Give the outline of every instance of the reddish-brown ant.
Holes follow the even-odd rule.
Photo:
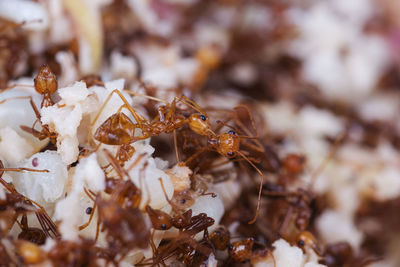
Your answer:
[[[19,239],[23,239],[39,245],[40,245],[44,244],[46,239],[46,235],[43,230],[35,227],[29,227],[28,225],[28,221],[27,216],[28,215],[24,214],[21,219],[20,223],[17,221],[22,231],[18,236]]]
[[[120,179],[106,178],[106,187],[105,192],[111,195],[109,197],[105,197],[100,194],[95,194],[88,190],[84,189],[89,198],[95,203],[91,211],[89,219],[87,223],[79,227],[80,231],[89,225],[97,208],[98,214],[95,242],[97,240],[101,223],[101,232],[106,231],[106,240],[109,245],[109,253],[114,259],[118,254],[122,258],[132,249],[136,247],[145,248],[148,246],[150,234],[148,230],[142,213],[139,208],[141,197],[141,191],[130,179],[124,180],[125,175],[129,178],[129,174],[125,171],[111,155],[107,150],[105,154],[116,172],[120,177]],[[142,174],[147,165],[145,164],[141,171]]]
[[[148,96],[143,96],[148,98],[166,103],[166,106],[160,107],[158,116],[151,121],[148,121],[131,107],[120,91],[114,90],[108,97],[103,104],[95,118],[91,124],[92,128],[104,108],[110,100],[114,92],[121,98],[124,103],[117,112],[104,121],[98,128],[94,134],[94,139],[102,143],[110,145],[121,145],[120,149],[117,154],[117,158],[121,158],[121,154],[127,155],[124,159],[128,158],[132,154],[130,144],[138,140],[146,139],[150,137],[159,135],[162,133],[170,133],[186,124],[195,132],[201,135],[208,135],[211,131],[207,115],[199,106],[189,99],[184,96],[179,98],[177,97],[170,103]],[[198,112],[191,115],[187,118],[181,115],[176,114],[176,106],[177,102],[181,102],[192,108]],[[129,111],[137,123],[133,123],[128,116],[121,112],[124,107]],[[141,136],[135,136],[135,129],[141,129]],[[140,95],[130,92],[132,94],[139,96]]]
[[[41,105],[42,108],[54,105],[51,95],[57,90],[57,80],[55,75],[47,65],[43,65],[40,69],[37,75],[34,80],[34,88],[39,94],[43,95],[43,99]],[[40,131],[34,129],[34,125],[31,127],[24,126],[20,126],[21,129],[35,136],[40,140],[44,139],[49,138],[51,143],[56,144],[57,133],[50,130],[49,126],[42,124],[42,130]],[[41,118],[40,112],[30,96],[30,104],[36,116],[38,122],[40,122]]]

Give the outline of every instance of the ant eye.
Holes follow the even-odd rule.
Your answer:
[[[302,247],[305,245],[305,241],[303,240],[299,240],[298,243],[299,246]]]
[[[200,115],[200,119],[204,121],[206,121],[206,116],[204,115]]]
[[[161,229],[166,230],[167,227],[166,224],[161,224]]]
[[[226,153],[228,154],[227,155],[230,157],[234,156],[234,152],[230,151]]]
[[[233,130],[231,130],[227,133],[234,135],[236,135],[236,132]]]

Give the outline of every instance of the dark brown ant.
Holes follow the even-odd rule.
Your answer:
[[[306,254],[308,249],[311,249],[321,258],[320,263],[324,264],[330,267],[349,266],[347,267],[354,266],[361,267],[366,266],[380,259],[375,258],[365,258],[356,256],[351,246],[348,242],[339,242],[327,245],[324,250],[321,249],[315,237],[311,233],[307,231],[302,231],[297,237],[296,243]]]
[[[21,219],[21,220],[20,224],[17,220],[17,222],[20,227],[22,231],[18,236],[19,239],[23,239],[39,245],[40,245],[44,244],[46,239],[46,235],[43,230],[35,227],[29,227],[28,224],[27,216],[28,215],[24,214]]]
[[[150,234],[145,221],[143,214],[139,208],[141,197],[141,191],[130,179],[124,180],[124,176],[129,178],[127,171],[122,168],[109,152],[105,150],[105,155],[116,172],[121,177],[118,179],[106,178],[106,186],[105,193],[110,194],[107,198],[99,194],[95,194],[89,190],[83,189],[88,196],[94,203],[88,222],[78,228],[81,230],[89,225],[96,210],[98,215],[95,240],[97,241],[99,233],[105,231],[105,238],[108,244],[108,252],[113,260],[119,255],[121,259],[133,248],[146,248],[149,243]],[[145,164],[140,173],[142,174],[147,165]]]
[[[167,230],[174,227],[187,234],[192,235],[196,234],[199,232],[204,231],[204,235],[208,236],[207,228],[214,223],[214,219],[208,217],[205,213],[201,213],[195,216],[192,216],[192,210],[190,209],[182,213],[180,212],[178,207],[170,200],[169,200],[167,195],[163,184],[161,179],[159,179],[165,197],[168,202],[171,206],[176,215],[172,217],[168,214],[160,210],[156,210],[147,205],[146,210],[152,223],[154,229],[159,230]]]
[[[221,226],[222,227],[217,228],[210,236],[209,238],[213,245],[215,249],[220,250],[224,250],[227,248],[228,248],[230,240],[230,233],[226,228]]]

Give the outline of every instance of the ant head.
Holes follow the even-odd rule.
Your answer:
[[[308,248],[312,248],[316,247],[316,240],[314,236],[309,232],[307,231],[303,231],[297,236],[296,241],[297,244],[300,248],[304,249]]]
[[[152,223],[154,229],[159,230],[167,230],[171,228],[172,226],[172,220],[170,216],[166,213],[160,210],[156,210],[151,208],[150,206],[146,206],[146,212],[148,213],[150,220]]]
[[[231,243],[228,247],[228,252],[234,261],[238,262],[245,263],[251,260],[252,256],[252,250],[254,242],[254,238],[246,238],[246,239],[238,241]]]
[[[195,113],[195,114],[190,115],[189,119],[189,123],[188,123],[191,130],[200,135],[207,136],[205,135],[209,135],[210,131],[210,128],[209,119],[207,115],[199,113]]]
[[[219,153],[227,157],[228,158],[233,158],[237,156],[239,149],[239,136],[232,130],[231,129],[228,133],[224,133],[219,135],[218,138],[218,145],[217,149]]]
[[[48,65],[44,65],[40,68],[39,72],[34,80],[34,82],[35,90],[40,94],[44,94],[48,93],[49,94],[53,94],[57,89],[57,80],[55,75],[51,70]]]

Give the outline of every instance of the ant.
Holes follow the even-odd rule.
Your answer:
[[[156,249],[154,248],[154,244],[152,244],[153,250],[153,265],[157,262],[164,262],[166,255],[172,256],[174,253],[181,254],[181,257],[184,262],[192,262],[194,255],[198,252],[202,255],[209,255],[211,252],[208,247],[197,243],[192,239],[198,233],[203,232],[203,236],[206,241],[210,243],[209,239],[208,228],[215,223],[214,218],[208,217],[204,212],[192,217],[192,210],[190,209],[182,213],[179,212],[179,209],[168,197],[161,179],[159,179],[165,197],[176,215],[173,217],[163,211],[154,209],[147,205],[146,206],[146,211],[155,230],[167,230],[173,227],[179,230],[179,235],[167,244]]]
[[[209,131],[208,138],[207,142],[208,146],[202,148],[192,155],[187,159],[186,158],[185,164],[197,158],[201,154],[208,150],[209,151],[215,151],[221,155],[228,159],[232,159],[236,158],[240,155],[240,159],[235,160],[244,160],[248,162],[256,171],[260,177],[260,184],[258,194],[258,198],[255,217],[248,224],[253,224],[257,219],[259,213],[260,207],[262,189],[263,181],[264,177],[261,171],[256,166],[253,161],[255,160],[245,155],[245,153],[240,150],[240,145],[243,139],[257,139],[257,136],[252,136],[246,129],[245,133],[250,135],[238,135],[239,130],[236,128],[227,124],[226,122],[216,121],[222,126],[226,126],[232,129],[225,133],[217,134],[216,135],[213,131]],[[247,106],[238,106],[234,109],[238,109],[242,107],[246,110],[249,115],[252,124],[254,127],[254,124]],[[264,149],[258,141],[256,140],[256,144],[260,145],[260,147],[253,145],[255,147],[260,151],[264,151]],[[218,132],[219,128],[214,132]],[[254,130],[256,130],[255,126]]]
[[[174,132],[175,143],[176,145],[176,134],[175,130],[187,124],[196,133],[202,135],[208,135],[211,130],[207,114],[195,103],[184,95],[180,97],[175,97],[171,103],[149,96],[142,95],[127,91],[131,95],[141,96],[167,104],[159,108],[158,116],[150,121],[147,120],[132,108],[120,91],[114,89],[103,104],[95,118],[91,124],[89,135],[92,131],[92,128],[99,117],[102,111],[110,100],[113,94],[117,94],[124,103],[117,112],[105,120],[97,129],[93,137],[101,143],[112,145],[117,145],[121,146],[117,154],[117,158],[119,158],[124,155],[133,153],[130,144],[136,141],[146,139],[153,136],[157,136],[163,133],[169,133]],[[175,114],[177,102],[181,102],[198,112],[191,114],[187,119],[185,116]],[[134,124],[129,117],[122,112],[122,108],[126,108],[132,115],[136,122]],[[141,129],[141,136],[135,136],[135,129]],[[123,159],[128,158],[123,156]]]
[[[21,238],[28,238],[33,241],[42,242],[42,233],[39,233],[37,228],[31,228],[27,226],[25,214],[28,212],[33,211],[35,214],[39,222],[44,233],[47,237],[51,237],[57,239],[60,237],[55,224],[51,219],[44,208],[37,203],[30,199],[19,193],[11,183],[7,183],[2,177],[5,171],[15,171],[19,172],[23,171],[44,172],[49,172],[46,170],[39,170],[27,168],[5,168],[1,160],[0,161],[0,182],[3,186],[8,192],[5,200],[0,200],[0,210],[7,210],[10,206],[16,212],[16,216],[14,218],[12,224],[16,221],[16,217],[19,213],[23,212],[23,217],[21,221],[21,227],[22,229]],[[34,207],[37,206],[38,208]]]
[[[51,95],[56,91],[58,86],[56,76],[51,70],[48,65],[43,65],[40,69],[37,75],[34,80],[34,88],[39,94],[43,95],[43,99],[41,104],[41,108],[50,106],[54,105]],[[25,131],[33,135],[40,140],[44,139],[49,138],[51,143],[56,144],[57,133],[51,130],[48,125],[42,124],[42,130],[40,131],[34,129],[36,122],[41,120],[41,116],[39,111],[31,97],[30,97],[30,104],[36,116],[37,120],[33,126],[29,127],[21,125],[20,128]]]
[[[205,213],[201,213],[195,216],[192,216],[192,210],[190,209],[182,213],[179,212],[179,208],[168,198],[164,185],[160,177],[159,181],[165,197],[167,201],[177,215],[172,217],[167,213],[163,211],[154,209],[147,205],[146,206],[146,210],[152,223],[154,229],[159,230],[169,230],[172,226],[176,228],[181,232],[184,232],[190,235],[196,234],[199,232],[204,231],[204,235],[208,237],[207,228],[214,224],[214,218],[208,217]]]
[[[344,241],[331,244],[327,245],[323,251],[318,244],[316,239],[313,234],[307,231],[303,231],[298,234],[296,241],[297,245],[302,249],[305,254],[309,248],[312,250],[321,258],[320,263],[324,264],[330,267],[349,266],[355,266],[360,267],[367,266],[380,259],[374,258],[365,258],[358,256],[356,256],[350,244]]]
[[[95,241],[97,241],[100,229],[101,222],[101,232],[106,231],[106,240],[109,246],[109,253],[114,259],[118,253],[121,255],[121,259],[132,249],[136,247],[145,248],[148,246],[149,238],[149,233],[142,213],[139,207],[141,200],[141,191],[130,179],[124,180],[123,177],[129,175],[110,154],[106,149],[104,153],[116,172],[120,177],[120,179],[106,178],[106,186],[105,193],[110,195],[108,198],[100,194],[96,194],[85,188],[84,191],[94,203],[93,207],[90,211],[90,217],[87,223],[79,227],[80,230],[86,228],[90,223],[97,207],[98,213]],[[145,164],[141,171],[142,174],[147,165]]]

